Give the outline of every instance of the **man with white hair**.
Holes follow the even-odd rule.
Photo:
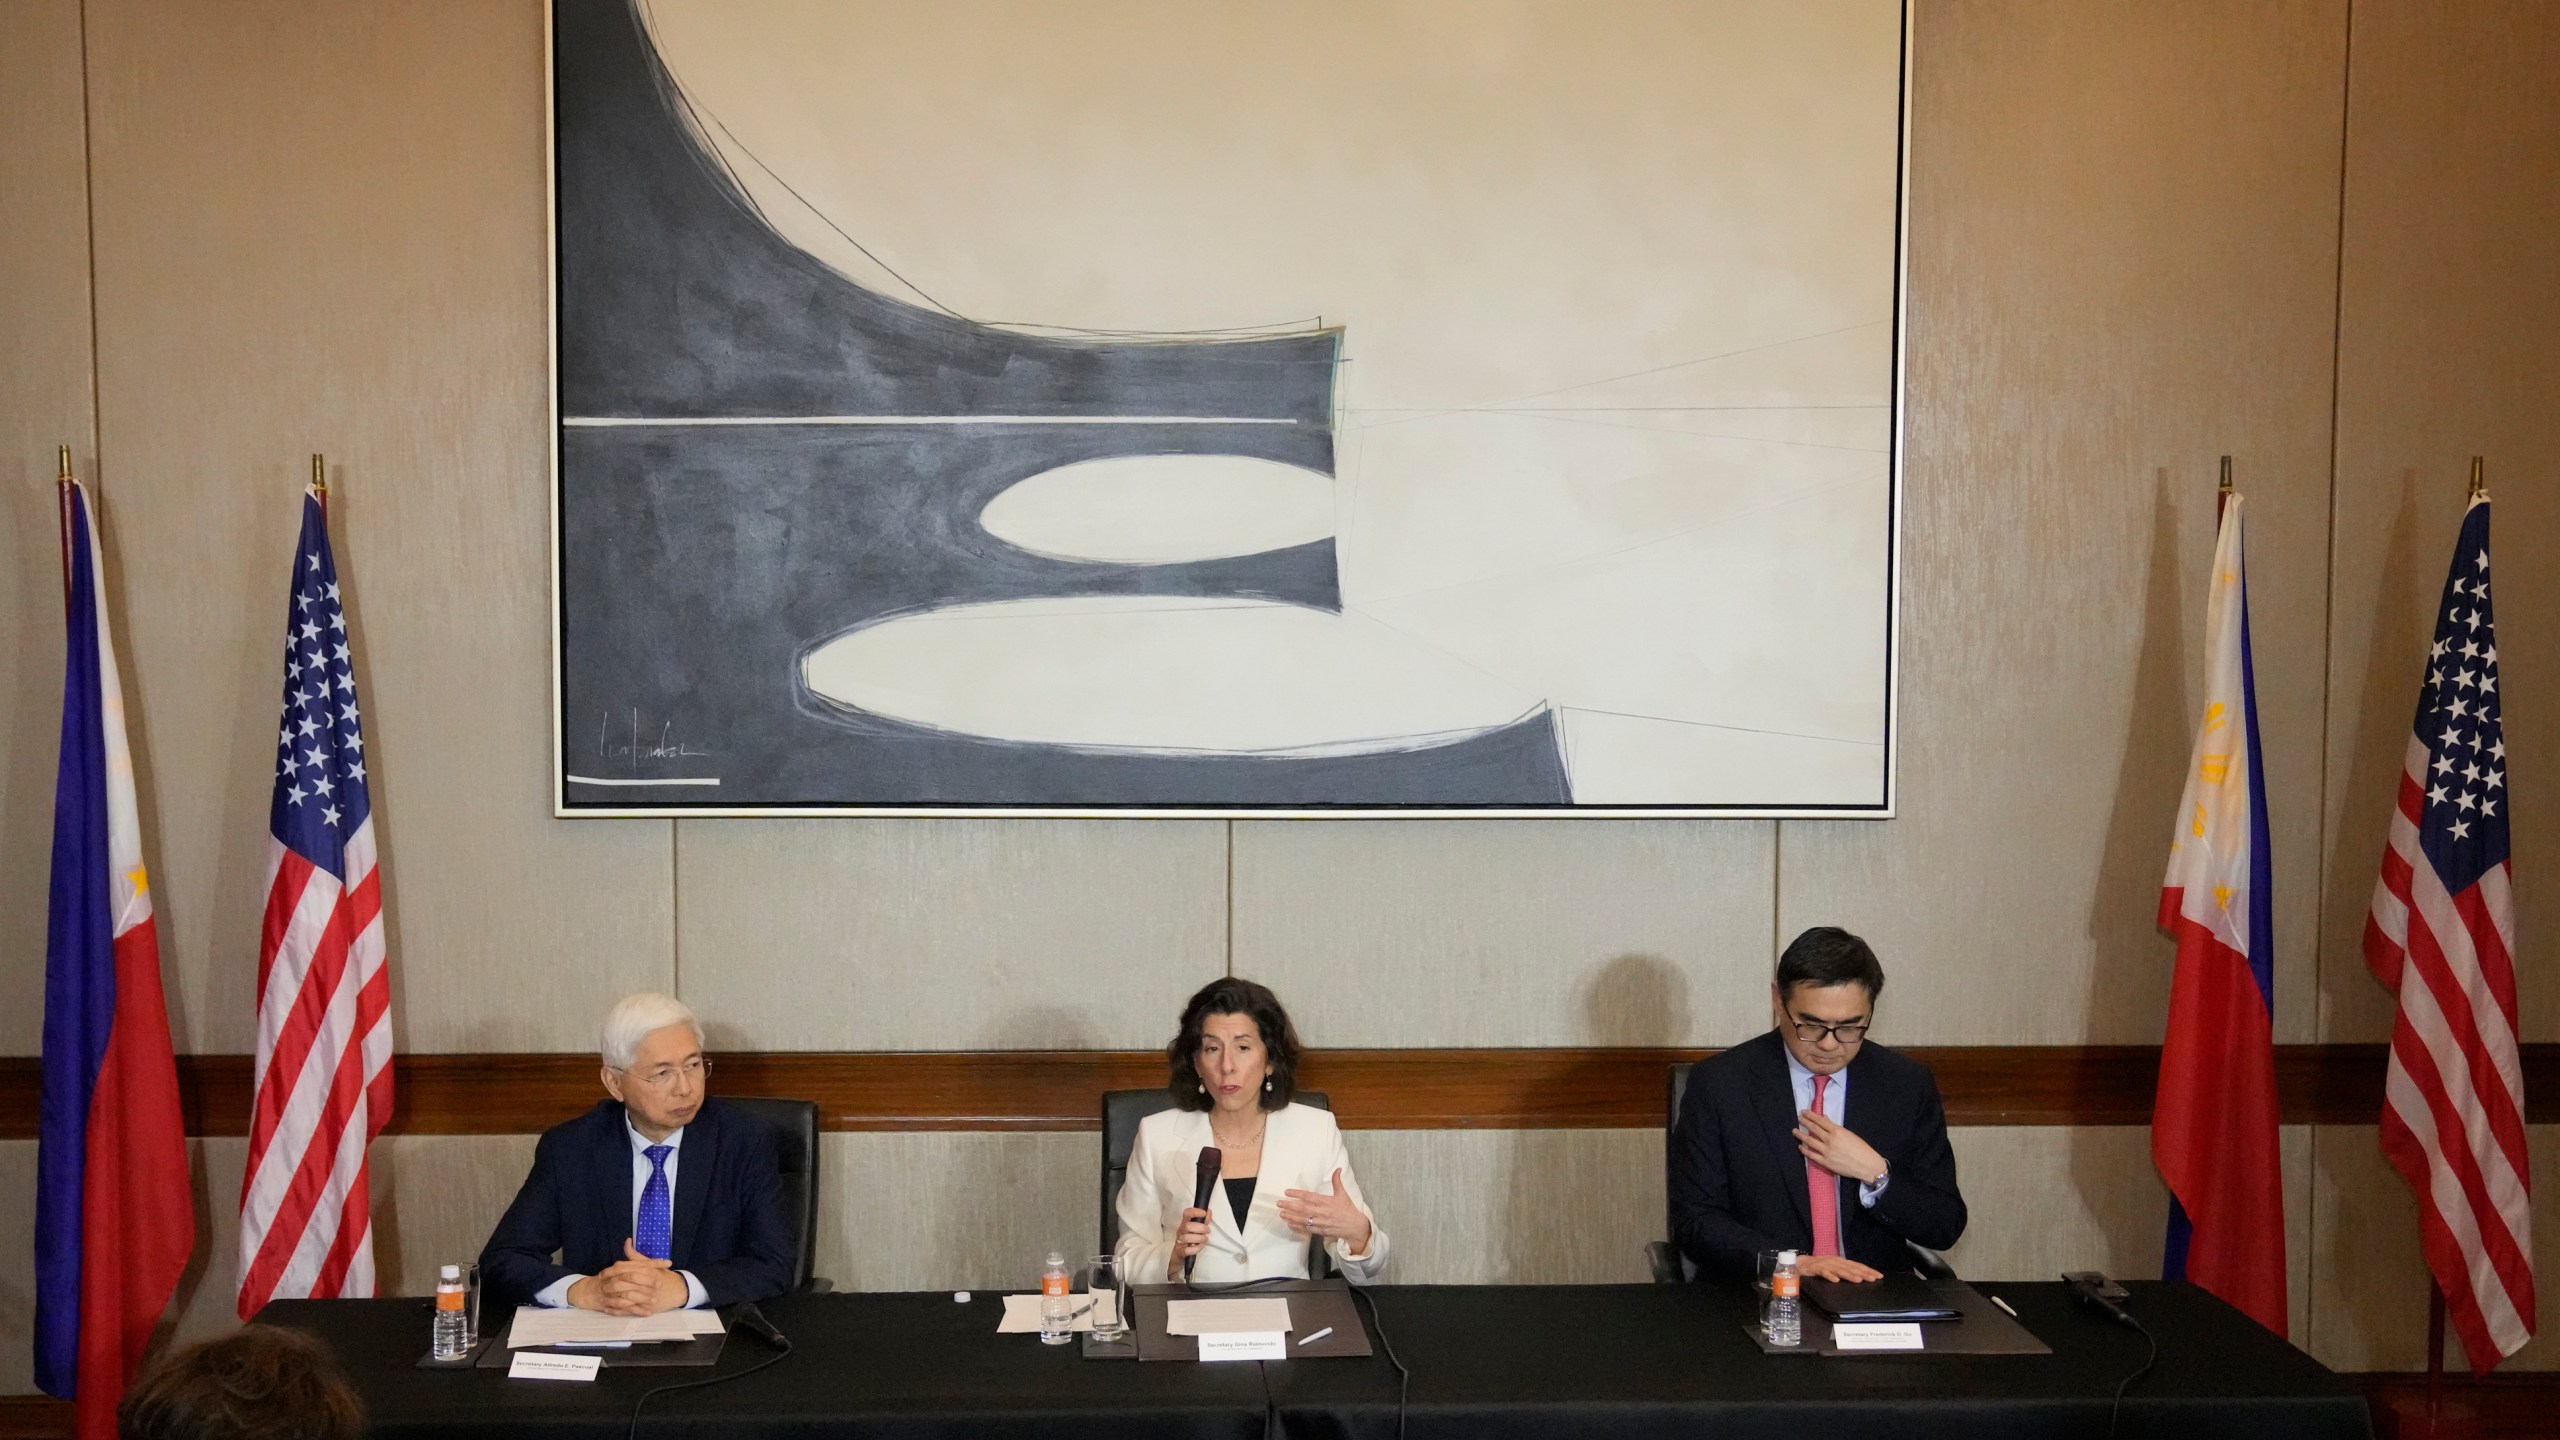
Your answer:
[[[620,1000],[607,1015],[601,1031],[602,1083],[610,1098],[541,1136],[530,1174],[481,1253],[482,1278],[494,1305],[568,1306],[632,1316],[769,1298],[788,1288],[796,1247],[785,1215],[779,1169],[780,1138],[764,1120],[709,1097],[702,1030],[691,1011],[672,996],[645,991]]]

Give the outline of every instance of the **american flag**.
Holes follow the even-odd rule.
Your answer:
[[[274,1298],[370,1296],[375,1288],[366,1147],[388,1118],[392,1093],[389,984],[375,843],[354,672],[322,496],[307,491],[292,576],[284,658],[284,690],[270,821],[269,873],[258,974],[258,1025],[253,1116],[242,1202],[238,1312],[245,1320]]]
[[[2418,1197],[2425,1257],[2475,1373],[2484,1373],[2526,1343],[2535,1329],[2525,1108],[2518,1057],[2506,775],[2489,565],[2490,506],[2483,496],[2466,513],[2445,591],[2365,934],[2367,965],[2398,998],[2380,1127],[2382,1149]]]

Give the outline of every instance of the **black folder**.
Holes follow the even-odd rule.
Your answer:
[[[1802,1296],[1834,1320],[1853,1323],[1947,1320],[1959,1317],[1960,1310],[1926,1281],[1914,1274],[1896,1273],[1873,1282],[1853,1282],[1808,1278],[1801,1282]]]

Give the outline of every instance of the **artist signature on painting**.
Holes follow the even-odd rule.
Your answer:
[[[598,757],[632,762],[690,757],[708,757],[716,752],[696,742],[680,739],[674,734],[671,721],[662,721],[653,729],[646,727],[641,710],[634,708],[619,714],[609,710],[601,716],[595,753]]]

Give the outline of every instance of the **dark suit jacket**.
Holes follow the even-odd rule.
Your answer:
[[[636,1203],[631,1144],[622,1103],[609,1099],[541,1136],[529,1176],[488,1240],[479,1262],[489,1302],[501,1316],[564,1276],[594,1274],[623,1258]],[[769,1298],[787,1289],[796,1266],[796,1240],[786,1220],[779,1169],[779,1137],[763,1119],[707,1098],[682,1137],[672,1198],[671,1261],[700,1280],[713,1306]]]
[[[1750,1278],[1756,1252],[1768,1249],[1810,1249],[1813,1229],[1805,1160],[1793,1136],[1796,1114],[1784,1047],[1775,1029],[1697,1064],[1692,1071],[1672,1138],[1668,1177],[1673,1242],[1705,1274]],[[1937,1250],[1954,1245],[1967,1223],[1939,1094],[1927,1066],[1883,1046],[1868,1042],[1849,1065],[1844,1126],[1879,1151],[1888,1165],[1889,1183],[1872,1208],[1860,1205],[1855,1181],[1838,1179],[1842,1250],[1847,1257],[1888,1272],[1910,1268],[1905,1238]]]

